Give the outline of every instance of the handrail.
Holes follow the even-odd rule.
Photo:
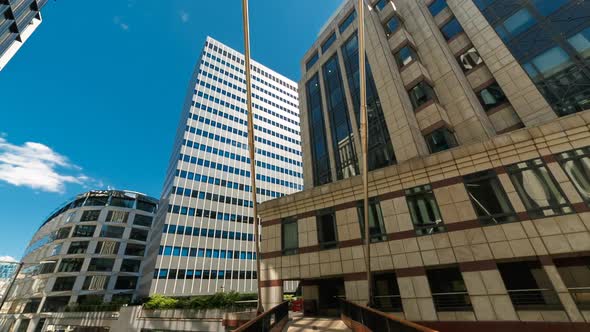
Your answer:
[[[289,301],[285,301],[260,314],[254,318],[243,325],[237,328],[234,332],[250,332],[248,331],[264,332],[268,331],[278,323],[282,321],[284,318],[288,318],[288,307]],[[274,321],[271,321],[271,315],[274,315]]]
[[[380,329],[375,331],[396,331],[389,329],[391,323],[399,327],[403,328],[403,331],[409,331],[413,330],[419,332],[438,332],[438,331],[400,318],[363,305],[360,305],[345,299],[337,299],[342,303],[341,314],[365,326],[370,329],[370,326],[365,325],[366,321],[364,318],[370,318],[368,317],[364,317],[363,312],[372,314],[378,317],[372,322],[377,323],[376,320],[379,318],[385,322],[379,322]],[[361,315],[361,321],[355,320],[351,313],[345,312],[346,306],[352,309],[356,309],[360,312],[356,313]],[[381,325],[381,323],[385,323],[385,325]]]

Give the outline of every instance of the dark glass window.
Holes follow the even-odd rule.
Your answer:
[[[322,54],[326,52],[334,42],[336,39],[336,34],[334,33],[332,33],[322,44],[321,46]]]
[[[135,225],[149,227],[151,227],[153,221],[153,217],[139,214],[136,214],[134,218],[133,223]]]
[[[384,27],[385,28],[385,32],[388,37],[390,36],[397,31],[400,25],[399,18],[398,20],[397,16],[393,16],[387,21]]]
[[[348,27],[355,20],[356,16],[356,12],[354,11],[353,11],[343,20],[339,27],[340,34],[341,33],[343,33]]]
[[[76,277],[58,277],[59,278],[56,278],[52,291],[68,291],[73,289],[76,279]]]
[[[375,273],[372,277],[374,294],[374,302],[376,309],[386,312],[403,312],[402,304],[399,287],[397,280],[396,274],[392,272],[393,273]]]
[[[104,290],[107,288],[110,277],[108,276],[100,275],[96,275],[98,276],[87,276],[84,282],[83,287],[84,290]]]
[[[124,227],[120,227],[103,225],[100,234],[101,237],[116,238],[122,238],[125,229]]]
[[[550,77],[562,71],[573,64],[568,54],[560,47],[554,47],[532,59],[531,61],[523,66],[531,78],[535,81]]]
[[[373,8],[375,8],[380,11],[391,1],[388,0],[379,0],[374,4]]]
[[[560,153],[557,156],[559,163],[574,185],[584,201],[590,204],[590,147],[586,147],[584,148],[578,149]]]
[[[358,174],[358,164],[353,139],[354,139],[345,98],[337,55],[333,55],[323,66],[324,80],[326,90],[328,114],[330,114],[333,149],[335,153],[337,179],[347,178]]]
[[[459,269],[455,267],[446,268],[428,269],[427,271],[427,277],[432,294],[434,304],[437,311],[471,311],[472,307],[469,294],[468,293],[461,273]]]
[[[337,236],[337,232],[335,215],[333,210],[320,212],[316,219],[318,235],[318,241],[321,249],[329,249],[336,248],[338,243]]]
[[[590,27],[578,33],[569,38],[568,39],[569,44],[575,49],[582,58],[586,59],[590,58]]]
[[[366,94],[368,125],[368,132],[370,132],[368,144],[368,158],[369,170],[372,170],[394,164],[396,160],[392,145],[391,140],[373,77],[370,65],[366,62]],[[341,47],[348,79],[348,83],[352,97],[354,113],[360,130],[360,87],[358,78],[359,72],[358,45],[357,33],[355,34]]]
[[[460,67],[464,70],[462,71],[466,72],[475,68],[479,65],[483,63],[483,61],[476,49],[472,47],[473,48],[471,48],[460,55],[459,55],[458,60]]]
[[[157,208],[157,204],[140,200],[137,200],[137,209],[151,213],[155,213]]]
[[[41,311],[44,312],[63,312],[68,304],[70,299],[70,296],[51,296],[46,298],[44,305]]]
[[[506,41],[516,36],[525,31],[535,24],[537,22],[528,10],[523,8],[518,11],[495,26],[494,28],[502,40]]]
[[[108,222],[125,223],[127,222],[129,214],[129,212],[123,211],[109,211],[107,215],[106,221]]]
[[[306,84],[307,103],[308,111],[308,117],[310,132],[312,160],[314,184],[316,186],[331,182],[330,162],[327,148],[323,110],[322,107],[322,99],[320,91],[319,79],[319,75],[315,74]]]
[[[88,267],[88,271],[112,271],[112,269],[114,265],[115,259],[109,258],[92,258]]]
[[[575,302],[580,310],[590,310],[590,256],[582,256],[580,257],[576,257],[557,259],[554,260],[555,265],[565,285],[568,289]]]
[[[406,198],[414,228],[417,235],[424,235],[442,232],[446,230],[443,223],[434,194],[430,185],[425,185],[412,188],[405,191]]]
[[[63,259],[62,259],[59,267],[58,272],[78,272],[80,271],[83,264],[84,260],[83,258],[65,258]]]
[[[87,241],[75,241],[70,243],[68,250],[68,254],[80,254],[85,253],[88,247],[89,242]]]
[[[105,206],[107,203],[109,198],[108,194],[94,194],[91,196],[87,197],[86,201],[84,202],[84,206]]]
[[[91,237],[93,236],[96,229],[96,225],[77,225],[74,230],[72,237]]]
[[[425,136],[426,143],[431,153],[434,153],[446,150],[458,146],[454,135],[448,128],[442,127],[444,128],[440,128]]]
[[[533,3],[535,7],[542,15],[547,16],[548,16],[555,12],[560,8],[569,2],[569,0],[532,0]]]
[[[429,84],[424,81],[422,81],[408,91],[414,109],[416,109],[428,102],[437,98],[433,89]]]
[[[128,276],[119,276],[115,284],[115,289],[135,289],[137,285],[138,277]]]
[[[124,259],[122,262],[120,270],[122,272],[139,272],[141,261],[132,259]]]
[[[481,104],[485,111],[488,111],[492,109],[508,102],[508,100],[500,87],[496,81],[488,86],[477,92],[476,93]]]
[[[317,52],[315,52],[313,56],[306,62],[306,70],[308,70],[319,60],[319,56]]]
[[[95,254],[110,255],[116,255],[118,252],[120,243],[119,242],[111,241],[99,241],[95,249]]]
[[[59,229],[55,234],[55,240],[67,238],[68,237],[71,230],[71,227],[66,227]]]
[[[450,40],[459,34],[463,32],[463,30],[460,24],[455,17],[447,23],[443,26],[441,27],[441,31],[444,37],[447,41]]]
[[[371,242],[385,241],[387,238],[386,231],[384,225],[382,213],[379,202],[374,199],[369,199],[369,232],[371,236]],[[361,236],[364,240],[365,229],[364,218],[364,206],[362,201],[357,204],[357,211],[360,229],[361,231]]]
[[[113,196],[109,205],[112,206],[122,207],[129,208],[134,208],[135,200],[135,199],[127,197],[117,197]]]
[[[433,15],[431,16],[435,16],[446,8],[448,7],[446,0],[435,0],[428,6],[430,13]]]
[[[497,266],[506,288],[509,296],[516,310],[535,310],[533,311],[562,309],[561,303],[545,271],[538,261],[519,261],[521,262],[498,263]]]
[[[478,8],[482,11],[485,9],[492,3],[497,0],[474,0],[475,3]]]
[[[125,249],[125,255],[136,256],[143,256],[145,253],[145,245],[140,244],[128,243]]]
[[[81,221],[94,221],[98,220],[100,214],[100,210],[88,210],[83,212],[81,217],[80,220]]]
[[[513,184],[518,194],[526,207],[528,215],[532,218],[539,218],[573,212],[572,208],[556,182],[551,175],[541,159],[535,159],[511,165],[507,167],[508,173]]]
[[[129,238],[129,239],[141,241],[146,241],[149,233],[149,231],[144,229],[132,228]]]
[[[281,239],[282,237],[282,251],[283,255],[288,255],[297,254],[299,246],[298,239],[298,229],[297,220],[293,218],[287,218],[282,221],[282,234]]]
[[[509,200],[497,176],[494,171],[485,171],[469,175],[463,178],[468,195],[477,213],[479,221],[484,225],[491,225],[506,222],[517,221],[515,213]]]
[[[410,46],[406,45],[394,54],[395,59],[398,66],[398,68],[402,68],[412,62],[418,59],[416,51]]]

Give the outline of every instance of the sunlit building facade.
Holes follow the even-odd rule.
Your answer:
[[[255,292],[257,280],[250,178],[250,162],[247,137],[246,91],[243,55],[212,38],[207,38],[190,83],[182,113],[164,186],[158,216],[158,225],[162,231],[161,239],[152,250],[155,269],[151,283],[150,293],[185,296],[199,294],[208,294],[223,291]],[[262,202],[299,191],[303,188],[302,161],[300,142],[297,84],[257,62],[252,62],[252,83],[256,154],[256,177],[258,200]]]

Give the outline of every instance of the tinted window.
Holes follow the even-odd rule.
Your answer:
[[[473,69],[479,65],[483,63],[483,61],[476,49],[473,47],[466,51],[458,57],[458,61],[462,69],[466,72]]]
[[[512,15],[499,24],[494,27],[499,36],[505,41],[523,32],[529,28],[537,22],[533,17],[528,10],[523,8]]]
[[[446,0],[436,0],[431,4],[428,6],[429,10],[433,16],[435,16],[439,13],[446,8],[447,8],[447,4]]]
[[[412,61],[417,60],[417,55],[413,48],[407,45],[403,47],[400,50],[394,54],[398,68],[401,68],[407,65],[412,62]]]
[[[316,217],[317,226],[318,232],[318,241],[322,249],[335,248],[337,245],[337,237],[336,222],[335,217],[333,212],[326,212]]]
[[[319,57],[318,53],[316,52],[306,63],[306,70],[308,70],[318,61]]]
[[[369,200],[369,232],[371,236],[371,242],[383,241],[387,239],[386,232],[384,225],[382,213],[380,206],[380,203],[374,200]],[[364,206],[361,202],[357,207],[357,211],[360,229],[361,231],[361,236],[364,240],[365,229],[364,218]]]
[[[92,258],[88,267],[88,271],[112,271],[112,270],[115,260],[110,258]]]
[[[434,90],[432,88],[428,83],[422,81],[415,86],[408,92],[414,109],[418,108],[426,103],[431,100],[434,100],[435,96]]]
[[[446,150],[458,146],[454,135],[449,129],[445,128],[440,128],[425,136],[425,139],[431,153],[434,153]]]
[[[354,11],[347,16],[347,18],[340,24],[339,29],[342,34],[353,21],[354,23],[354,21],[356,17],[356,12]]]
[[[298,252],[298,246],[299,248],[298,239],[298,229],[297,220],[292,218],[282,220],[282,251],[284,255],[295,254]]]
[[[540,13],[546,16],[548,16],[556,11],[563,6],[569,2],[569,0],[532,0],[532,1],[534,5]]]
[[[411,218],[417,235],[426,235],[446,231],[433,193],[430,185],[421,186],[412,188],[405,191],[407,203],[409,208]]]
[[[335,33],[332,33],[321,46],[322,53],[325,53],[334,42],[336,40],[336,36]]]
[[[477,213],[480,223],[485,225],[516,221],[515,213],[507,196],[495,172],[491,171],[485,171],[478,173],[472,174],[464,177],[465,186],[471,202]]]
[[[496,82],[495,82],[490,85],[484,88],[477,93],[478,98],[483,108],[487,111],[499,106],[508,102],[508,101],[502,90]]]
[[[456,18],[454,18],[451,20],[442,27],[441,26],[441,31],[443,35],[446,40],[450,40],[451,39],[462,32],[463,32],[463,30]]]
[[[385,30],[386,34],[388,37],[392,34],[397,31],[400,25],[399,21],[396,16],[392,16],[386,23],[385,26]]]

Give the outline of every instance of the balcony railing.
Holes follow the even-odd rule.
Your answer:
[[[381,311],[388,312],[403,312],[401,297],[400,295],[384,295],[380,296],[373,296],[375,308]]]
[[[338,299],[340,306],[341,316],[344,322],[348,325],[347,321],[353,321],[365,327],[370,331],[389,332],[414,332],[418,331],[423,332],[437,332],[435,330],[413,323],[365,306],[359,305],[344,299]]]
[[[551,289],[520,289],[518,290],[508,290],[508,294],[516,310],[558,310],[563,308],[560,300],[555,291]]]
[[[434,293],[432,294],[435,307],[437,311],[471,311],[473,310],[468,292],[449,292],[447,293]]]
[[[267,332],[279,324],[287,323],[288,317],[288,308],[289,302],[285,300],[284,302],[259,315],[245,324],[233,331],[236,332]]]
[[[577,287],[573,288],[568,288],[569,291],[574,300],[574,301],[580,310],[590,310],[590,287]]]

